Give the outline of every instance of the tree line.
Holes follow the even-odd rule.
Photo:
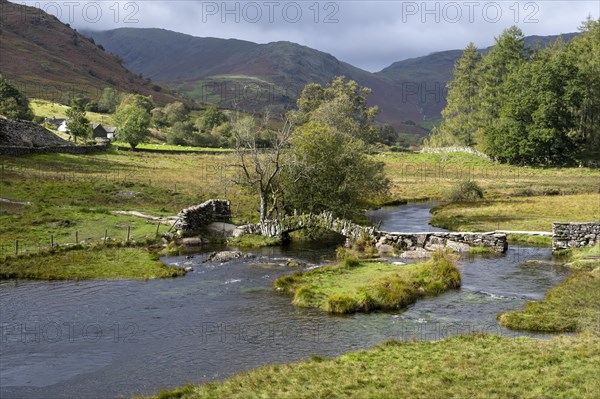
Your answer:
[[[504,31],[496,40],[495,46],[483,56],[471,42],[465,49],[463,55],[456,63],[453,78],[448,84],[447,107],[442,111],[443,121],[441,126],[433,131],[426,144],[432,146],[464,145],[474,147],[501,162],[524,165],[567,165],[597,160],[600,150],[600,20],[589,19],[581,26],[579,35],[567,43],[560,38],[544,49],[539,48],[531,49],[525,46],[523,34],[519,28],[512,27]]]

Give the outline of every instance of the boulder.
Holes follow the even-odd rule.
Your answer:
[[[242,259],[253,258],[257,256],[250,253],[246,253],[239,251],[221,251],[219,252],[214,252],[210,254],[207,260],[209,262],[217,262],[224,263],[236,259]]]

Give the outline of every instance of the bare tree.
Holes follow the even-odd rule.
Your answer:
[[[235,152],[236,162],[233,166],[239,169],[240,173],[234,178],[234,183],[254,190],[258,193],[260,200],[260,222],[273,218],[273,214],[278,214],[282,208],[283,193],[280,184],[279,178],[285,162],[284,151],[289,145],[293,129],[291,124],[287,119],[281,129],[274,131],[268,129],[269,114],[267,113],[259,125],[253,117],[249,116],[238,118],[233,122],[232,129],[235,141]]]

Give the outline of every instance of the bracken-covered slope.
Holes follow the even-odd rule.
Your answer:
[[[61,22],[57,18],[38,9],[0,0],[0,73],[30,97],[66,102],[75,97],[87,97],[96,101],[103,88],[109,86],[127,92],[152,95],[158,103],[175,101],[175,97],[163,92],[151,82],[141,78],[125,68],[117,57],[101,49],[89,39]]]

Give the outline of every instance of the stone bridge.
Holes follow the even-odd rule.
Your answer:
[[[378,231],[375,227],[362,226],[347,220],[333,217],[331,213],[325,212],[320,214],[309,214],[293,215],[274,220],[268,220],[261,223],[245,225],[239,227],[242,233],[249,234],[256,234],[283,239],[291,232],[307,228],[318,228],[332,231],[341,234],[351,241],[365,236],[379,245],[389,245],[397,250],[406,251],[422,250],[431,251],[441,247],[448,247],[460,252],[468,252],[471,247],[481,246],[489,248],[496,252],[501,253],[505,252],[507,248],[507,234],[492,232],[482,233],[460,232],[427,232],[411,233]]]

